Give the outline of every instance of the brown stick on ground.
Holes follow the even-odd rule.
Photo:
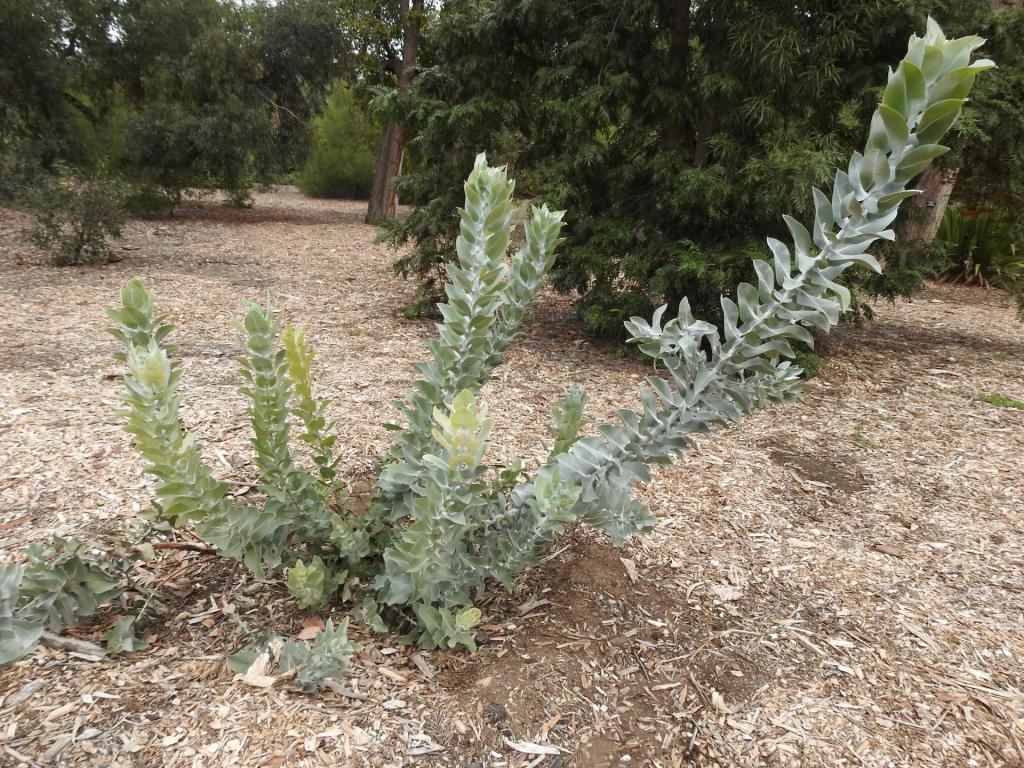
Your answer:
[[[155,542],[150,545],[155,549],[192,551],[203,554],[216,554],[216,549],[210,546],[186,542]]]
[[[89,656],[106,657],[107,653],[103,647],[87,641],[75,638],[59,635],[46,631],[44,631],[41,637],[41,642],[48,647],[58,649],[84,654]]]

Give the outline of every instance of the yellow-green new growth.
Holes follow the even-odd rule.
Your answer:
[[[447,415],[441,408],[434,408],[434,419],[440,428],[433,428],[432,434],[437,443],[446,451],[448,467],[454,469],[461,467],[475,469],[481,462],[487,446],[486,441],[493,422],[486,417],[486,409],[482,406],[477,407],[472,390],[462,390],[454,399],[450,411]]]
[[[296,401],[291,410],[303,423],[305,431],[298,436],[301,441],[307,443],[313,450],[313,460],[317,467],[322,481],[330,485],[335,480],[337,459],[333,455],[333,449],[338,437],[333,430],[334,424],[327,421],[326,414],[327,402],[316,398],[313,392],[312,366],[315,355],[306,342],[304,329],[288,326],[280,337],[288,365],[288,374]]]

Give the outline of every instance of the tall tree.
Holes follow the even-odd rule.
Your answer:
[[[236,203],[247,203],[251,186],[270,165],[274,128],[271,112],[255,85],[258,61],[245,17],[239,8],[216,0],[132,0],[123,17],[126,85],[130,106],[125,157],[130,170],[144,182],[163,189],[173,204],[187,188],[215,188],[227,191]]]
[[[258,66],[255,86],[272,111],[276,128],[274,160],[277,171],[291,171],[300,164],[310,149],[309,130],[312,119],[324,105],[334,83],[340,81],[363,88],[387,82],[388,65],[396,56],[392,41],[401,35],[394,3],[380,0],[351,0],[341,3],[336,0],[261,0],[247,9]]]
[[[400,117],[393,117],[388,123],[378,155],[365,223],[375,224],[386,218],[394,218],[397,207],[397,198],[393,182],[396,176],[400,173],[406,138],[406,125]],[[399,0],[399,16],[403,33],[402,56],[398,73],[398,94],[399,98],[408,90],[412,82],[421,37],[424,14],[424,0]]]
[[[0,91],[4,97],[0,109],[0,144],[21,140],[27,143],[21,149],[36,153],[47,165],[55,159],[76,159],[81,152],[79,130],[81,120],[94,121],[98,118],[96,105],[110,88],[111,76],[108,66],[114,44],[111,33],[114,22],[115,0],[0,0]]]
[[[244,201],[252,184],[297,169],[310,149],[310,124],[324,103],[333,83],[339,80],[356,85],[363,101],[370,86],[391,81],[390,68],[399,58],[395,42],[400,39],[396,0],[248,0],[242,4],[232,0],[0,0],[0,88],[6,97],[0,107],[0,151],[6,160],[32,153],[50,167],[56,161],[76,166],[99,162],[118,166],[129,179],[164,189],[172,201],[186,188],[219,188]]]

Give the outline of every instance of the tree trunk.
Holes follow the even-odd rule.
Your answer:
[[[906,226],[904,236],[907,241],[931,242],[936,236],[946,208],[954,188],[959,168],[943,168],[933,164],[922,174],[916,186],[922,190],[922,194],[916,199],[917,205],[924,209],[921,216],[910,218]]]
[[[401,121],[393,119],[388,124],[378,157],[365,222],[369,224],[378,224],[382,219],[395,217],[398,202],[393,183],[401,168],[406,134],[405,126]],[[399,94],[407,89],[411,83],[420,39],[424,0],[410,0],[401,0],[400,11],[404,37],[403,42],[402,60],[398,77]]]
[[[709,141],[716,127],[719,109],[719,96],[710,93],[702,99],[700,110],[693,135],[693,145],[692,158],[695,167],[702,168],[708,164],[709,156]],[[727,3],[710,3],[711,15],[707,44],[722,48],[727,47],[727,35],[725,23],[727,16]],[[716,66],[713,59],[708,63],[713,71]]]
[[[701,169],[707,165],[709,153],[708,140],[715,128],[716,116],[715,104],[711,102],[706,104],[695,134],[693,156],[693,164]]]
[[[670,55],[672,76],[674,80],[673,87],[676,98],[682,100],[682,91],[688,79],[691,6],[690,0],[676,0],[675,8],[670,31]],[[669,123],[666,134],[668,141],[676,143],[682,139],[686,132],[685,116],[678,113]],[[676,104],[675,108],[681,112],[681,104]]]
[[[371,191],[365,223],[376,224],[383,218],[394,218],[397,208],[397,196],[392,183],[400,168],[405,139],[405,129],[401,122],[393,120],[388,124],[377,159],[373,184]]]

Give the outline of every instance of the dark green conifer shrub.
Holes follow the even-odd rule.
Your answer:
[[[950,142],[963,166],[958,183],[968,195],[1008,192],[1020,210],[1024,185],[1024,6],[983,0],[888,3],[783,2],[693,3],[641,0],[492,0],[483,14],[474,0],[452,0],[425,41],[420,72],[399,106],[418,154],[431,161],[405,171],[396,186],[400,199],[417,202],[411,214],[387,225],[389,241],[400,248],[395,268],[420,284],[415,310],[430,310],[440,292],[459,223],[449,213],[458,203],[471,152],[487,147],[490,157],[509,165],[525,193],[571,213],[552,276],[554,287],[574,297],[584,325],[595,334],[621,335],[623,319],[688,297],[695,313],[721,324],[718,295],[753,277],[749,261],[765,235],[782,236],[778,210],[803,218],[812,212],[803,190],[826,186],[876,105],[881,61],[897,60],[910,33],[929,11],[953,31],[984,29],[987,49],[1001,66],[980,86]],[[914,291],[936,263],[928,251],[901,248],[882,275],[853,269],[842,278],[856,296],[893,298]]]
[[[1015,237],[1017,233],[1006,213],[1001,211],[966,211],[958,207],[950,207],[946,212],[940,225],[936,238],[948,260],[946,272],[951,278],[965,283],[986,286],[1011,287],[1024,279],[1024,240],[1017,241]]]

